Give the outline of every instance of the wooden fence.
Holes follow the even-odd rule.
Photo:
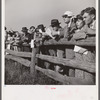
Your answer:
[[[6,59],[11,59],[20,63],[26,66],[26,67],[30,67],[30,74],[34,76],[35,78],[36,70],[40,71],[49,77],[55,80],[64,83],[62,84],[77,85],[94,85],[95,83],[96,69],[95,60],[91,59],[94,57],[93,53],[95,50],[95,39],[89,39],[81,41],[76,42],[74,41],[67,41],[63,39],[59,41],[51,40],[44,42],[44,44],[36,48],[34,48],[32,49],[32,53],[30,52],[21,52],[9,50],[6,50],[6,52],[10,54],[6,55],[5,56]],[[75,55],[75,51],[74,53],[73,49],[75,45],[81,46],[88,49],[88,53],[91,54],[85,57],[86,58],[87,58],[86,60],[76,59]],[[56,55],[52,55],[45,52],[50,50],[52,50],[54,51]],[[65,74],[58,72],[57,68],[62,68],[65,73]],[[52,64],[55,69],[56,70],[51,70],[48,66],[48,65]],[[30,61],[26,58],[31,58],[31,61]],[[38,62],[36,64],[36,60]],[[81,57],[83,57],[82,55]],[[35,59],[39,59],[37,60]],[[39,60],[39,63],[38,61]],[[40,61],[41,60],[43,61]]]

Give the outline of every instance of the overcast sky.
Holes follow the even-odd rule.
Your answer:
[[[30,28],[29,27],[33,25],[36,27],[39,23],[40,24],[44,23],[43,24],[48,27],[50,25],[51,19],[57,18],[62,23],[62,27],[64,24],[62,18],[63,17],[61,17],[64,12],[68,10],[74,12],[72,13],[76,14],[80,13],[81,10],[87,7],[93,7],[91,6],[95,7],[95,0],[5,0],[5,22],[6,26],[8,29],[13,28],[11,29],[20,31],[22,27],[26,26],[26,27]]]

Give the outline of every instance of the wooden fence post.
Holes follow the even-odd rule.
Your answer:
[[[62,58],[63,58],[63,56],[64,50],[63,50],[59,48],[57,50],[57,57]],[[55,67],[55,71],[58,72],[60,71],[60,66],[56,65]]]
[[[66,46],[65,50],[65,54],[67,59],[73,59],[75,56],[75,54],[73,50],[74,48],[74,46]],[[69,76],[71,77],[75,77],[75,70],[70,68],[69,68]]]
[[[34,82],[36,72],[35,71],[35,67],[36,55],[36,48],[32,48],[32,54],[30,67],[30,73],[33,77],[34,78],[33,80]]]

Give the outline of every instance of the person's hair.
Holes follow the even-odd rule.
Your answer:
[[[88,13],[90,15],[94,14],[93,15],[95,16],[94,19],[96,19],[96,10],[94,7],[88,7],[84,9],[83,9],[80,14],[82,16],[85,14],[83,13]]]
[[[42,31],[45,32],[45,28],[41,28]]]
[[[30,29],[34,28],[35,30],[35,27],[33,26],[31,26]]]
[[[75,23],[79,20],[82,20],[83,21],[83,25],[85,25],[85,23],[81,14],[78,14],[77,16],[76,14]]]
[[[94,7],[89,7],[85,9],[84,13],[87,12],[85,13],[94,14],[95,16],[96,12],[96,11]]]
[[[37,27],[35,30],[36,33],[40,31],[39,30]]]
[[[80,14],[82,16],[83,16],[85,9],[83,9]]]
[[[8,33],[11,37],[15,34],[14,30],[13,32],[9,31]]]
[[[7,30],[7,27],[4,27],[5,30]]]
[[[77,21],[78,19],[83,20],[83,18],[79,13],[76,17]]]
[[[83,20],[83,18],[81,14],[80,14],[76,15],[76,16],[73,20],[75,24],[77,20],[78,22],[78,19]]]

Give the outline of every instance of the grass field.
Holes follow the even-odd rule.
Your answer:
[[[5,63],[5,84],[8,85],[61,85],[62,83],[56,81],[50,78],[38,71],[37,72],[35,79],[35,82],[33,82],[33,76],[31,76],[29,72],[30,72],[30,68],[29,68],[18,63],[14,61],[10,60],[7,60],[6,58]]]

